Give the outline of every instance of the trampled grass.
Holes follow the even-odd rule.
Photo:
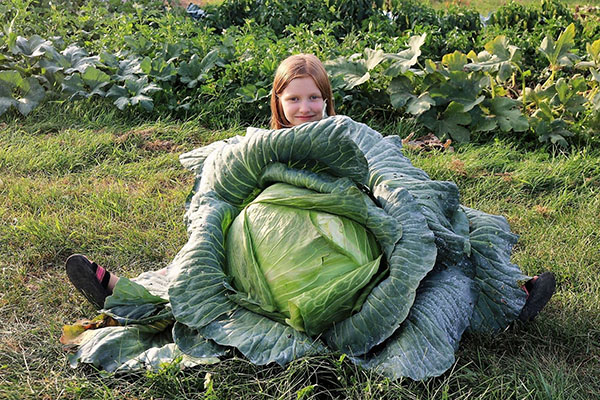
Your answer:
[[[486,145],[461,147],[455,153],[409,153],[410,159],[435,179],[452,180],[460,187],[463,205],[506,216],[520,240],[512,258],[528,275],[550,269],[558,278],[558,291],[546,309],[533,324],[516,324],[496,336],[464,336],[453,368],[440,377],[423,382],[391,381],[360,369],[339,355],[313,357],[295,361],[287,366],[254,366],[237,355],[218,364],[181,371],[168,367],[159,372],[144,372],[116,376],[103,374],[88,365],[72,370],[58,340],[62,325],[93,315],[95,310],[68,284],[63,265],[69,253],[83,252],[120,275],[130,276],[165,266],[187,240],[183,222],[184,202],[194,178],[178,164],[178,154],[218,139],[240,133],[244,130],[208,131],[194,122],[148,121],[134,115],[58,106],[45,106],[23,120],[4,117],[0,129],[0,398],[153,399],[311,399],[334,398],[371,399],[509,399],[592,399],[600,392],[600,283],[600,247],[598,218],[600,214],[600,150],[588,148],[574,149],[567,155],[540,150],[529,152],[499,140]]]

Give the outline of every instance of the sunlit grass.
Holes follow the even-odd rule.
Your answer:
[[[600,213],[600,151],[589,148],[573,149],[568,155],[541,150],[529,152],[500,140],[479,146],[464,146],[452,153],[408,153],[412,161],[436,179],[456,181],[464,205],[505,216],[520,239],[512,258],[528,275],[551,269],[558,278],[558,291],[546,309],[534,323],[514,326],[494,337],[466,335],[457,354],[457,363],[443,376],[423,382],[391,381],[358,368],[338,354],[297,360],[287,366],[255,366],[237,356],[215,365],[180,371],[170,368],[160,371],[106,377],[88,366],[70,369],[58,339],[62,325],[94,314],[93,308],[69,285],[62,268],[67,255],[82,251],[119,274],[129,276],[166,266],[185,242],[184,203],[194,177],[179,165],[178,154],[216,140],[243,133],[243,129],[208,131],[195,122],[155,121],[95,109],[50,107],[37,110],[26,119],[4,119],[0,139],[0,398],[129,398],[298,399],[337,398],[368,399],[378,398],[525,399],[590,399],[600,391],[597,379],[600,374],[600,302],[598,217]],[[204,387],[205,380],[212,382],[212,392]]]

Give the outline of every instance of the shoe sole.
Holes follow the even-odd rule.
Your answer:
[[[102,309],[104,306],[104,302],[107,296],[110,295],[109,291],[103,287],[97,279],[95,274],[92,270],[91,263],[85,256],[78,254],[74,254],[69,257],[66,262],[66,272],[69,279],[75,288],[89,301],[98,309]]]
[[[525,305],[522,310],[518,318],[522,321],[530,321],[534,319],[545,306],[555,292],[556,283],[554,275],[550,272],[543,272],[533,284],[533,286],[530,292],[530,296],[527,300]]]

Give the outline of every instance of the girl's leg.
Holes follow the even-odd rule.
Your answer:
[[[83,294],[96,308],[101,309],[104,307],[104,301],[112,292],[119,279],[118,276],[93,262],[83,255],[75,254],[69,257],[66,262],[66,269],[68,277],[77,290]],[[167,273],[166,267],[156,272],[163,275]]]

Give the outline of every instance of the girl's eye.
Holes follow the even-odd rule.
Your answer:
[[[316,95],[312,95],[311,98],[311,100],[317,100],[321,98],[321,96]]]

